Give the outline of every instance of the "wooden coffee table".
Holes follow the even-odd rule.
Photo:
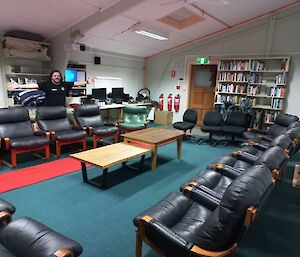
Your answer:
[[[126,167],[125,162],[133,158],[142,156],[141,160],[140,169],[142,168],[145,154],[150,153],[150,150],[144,148],[129,144],[123,143],[117,143],[112,145],[104,146],[99,148],[93,149],[70,155],[72,157],[81,161],[82,172],[83,180],[84,182],[103,189],[106,185],[106,179],[109,166],[110,167],[117,164],[122,163],[124,169]],[[86,165],[86,163],[98,166],[99,168],[103,169],[102,182],[100,182],[98,177],[92,179],[88,179]]]
[[[171,130],[159,128],[149,128],[132,132],[123,134],[124,142],[129,143],[138,143],[139,146],[151,149],[152,154],[152,158],[151,169],[155,170],[157,166],[157,147],[176,141],[177,143],[177,156],[179,160],[181,157],[181,152],[182,140],[184,133],[178,130]]]

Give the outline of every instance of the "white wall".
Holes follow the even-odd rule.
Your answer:
[[[105,77],[117,77],[122,78],[123,85],[125,94],[129,94],[135,98],[137,96],[137,92],[143,87],[143,70],[144,60],[141,58],[135,58],[133,57],[106,53],[94,50],[87,52],[73,51],[70,56],[70,62],[75,63],[85,64],[87,68],[87,77],[93,78],[98,76]],[[94,59],[95,55],[101,57],[101,65],[94,65]]]
[[[156,56],[148,59],[147,66],[148,87],[151,91],[153,100],[158,100],[159,94],[164,93],[165,99],[169,93],[179,93],[181,96],[181,107],[180,112],[174,114],[173,122],[182,120],[183,113],[188,106],[188,87],[185,83],[186,90],[182,89],[176,92],[175,87],[179,77],[183,77],[186,84],[189,77],[187,70],[188,61],[196,60],[196,56],[210,56],[210,59],[216,60],[221,58],[238,57],[264,56],[268,53],[274,56],[292,56],[289,74],[289,92],[287,98],[286,112],[300,116],[300,107],[297,108],[297,97],[300,92],[298,86],[300,83],[300,33],[298,33],[300,21],[300,5],[289,9],[285,10],[272,16],[276,20],[273,24],[273,33],[270,33],[272,24],[271,17],[266,17],[255,22],[242,27],[233,29],[205,40],[182,47],[171,52]],[[171,70],[176,70],[176,78],[171,78]],[[166,108],[166,99],[165,101],[165,110]]]

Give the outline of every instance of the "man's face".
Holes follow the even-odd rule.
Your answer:
[[[61,77],[59,72],[54,72],[52,75],[51,79],[54,84],[59,84],[61,81]]]

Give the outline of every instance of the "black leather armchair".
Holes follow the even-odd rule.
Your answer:
[[[224,156],[214,164],[209,166],[209,168],[222,172],[226,171],[227,172],[231,172],[236,173],[236,176],[243,174],[248,168],[254,165],[262,164],[266,165],[272,174],[272,176],[275,180],[279,179],[285,168],[286,163],[289,158],[285,150],[278,146],[274,146],[266,150],[263,154],[255,155],[245,151],[239,150],[232,153],[232,156]]]
[[[99,107],[96,105],[88,104],[84,104],[86,105],[81,105],[76,108],[75,107],[74,116],[76,121],[78,125],[82,128],[86,130],[88,135],[93,137],[93,147],[96,148],[97,146],[97,142],[98,140],[102,140],[104,138],[113,136],[116,144],[118,142],[119,134],[119,128],[111,124],[104,123],[101,116]]]
[[[173,123],[173,127],[176,129],[184,131],[185,134],[187,130],[193,131],[192,130],[196,124],[197,123],[198,115],[197,111],[192,109],[187,109],[184,113],[183,117],[183,121],[179,122],[177,122]]]
[[[24,217],[11,221],[11,216],[15,211],[14,206],[0,198],[0,256],[3,257],[52,257],[78,257],[82,252],[82,246],[73,240],[68,238],[44,225],[28,217]]]
[[[259,142],[260,141],[265,141],[269,142],[276,137],[284,133],[288,130],[294,127],[298,127],[300,126],[300,122],[298,122],[299,118],[296,116],[283,113],[277,116],[275,120],[273,125],[270,127],[268,131],[259,130],[253,129],[248,129],[248,131],[244,132],[243,135],[247,140],[255,141]]]
[[[273,181],[269,169],[263,165],[258,165],[253,167],[243,174],[235,179],[225,191],[221,198],[216,197],[194,187],[186,187],[185,192],[189,197],[176,193],[170,194],[153,207],[142,213],[134,219],[134,223],[137,228],[136,257],[140,257],[143,241],[163,256],[172,257],[220,256],[231,256],[235,251],[240,240],[245,232],[245,228],[249,226],[256,216],[273,187]]]
[[[206,113],[204,117],[203,125],[200,127],[203,132],[209,133],[209,138],[201,139],[197,142],[200,144],[206,142],[213,145],[214,146],[216,146],[219,141],[212,138],[212,136],[213,134],[220,135],[222,131],[223,119],[221,114],[217,111],[210,111]]]
[[[50,140],[45,137],[41,134],[37,132],[34,132],[29,116],[28,111],[25,107],[15,107],[13,108],[4,108],[0,109],[0,136],[2,148],[2,151],[10,150],[11,159],[11,163],[7,163],[9,166],[16,167],[17,163],[17,154],[34,151],[41,150],[45,150],[45,158],[49,159],[50,155],[49,144]]]
[[[65,107],[61,106],[46,106],[44,107],[38,107],[36,114],[36,120],[39,128],[44,132],[50,132],[51,140],[56,143],[56,154],[59,158],[61,154],[61,146],[71,144],[78,143],[82,143],[83,150],[86,150],[86,131],[80,130],[73,128],[68,119]]]

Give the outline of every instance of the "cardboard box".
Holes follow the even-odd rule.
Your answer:
[[[158,124],[165,125],[171,125],[173,122],[173,112],[169,111],[164,111],[156,110],[155,113],[154,122]]]

